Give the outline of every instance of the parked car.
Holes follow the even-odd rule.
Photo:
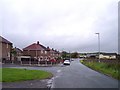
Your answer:
[[[70,60],[66,60],[62,63],[65,65],[70,65]]]

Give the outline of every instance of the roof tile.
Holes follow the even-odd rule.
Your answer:
[[[25,50],[46,50],[46,47],[42,45],[37,43],[38,44],[34,43],[22,49]]]
[[[11,42],[1,36],[0,37],[0,42],[11,44],[13,44]]]

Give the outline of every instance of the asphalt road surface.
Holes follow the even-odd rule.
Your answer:
[[[17,66],[11,67],[13,66],[6,66],[8,67],[17,68],[15,67],[20,68],[32,69],[39,70],[43,70],[51,72],[55,75],[54,76],[52,79],[48,80],[46,85],[48,85],[48,87],[55,88],[118,88],[118,80],[114,79],[113,78],[100,73],[93,70],[85,66],[78,61],[81,59],[73,59],[75,60],[71,62],[71,65],[66,66],[61,64],[61,65],[56,66],[52,67],[35,67]],[[6,67],[4,64],[3,67]]]
[[[58,71],[57,75],[54,79],[52,86],[52,88],[118,88],[118,80],[112,78],[102,74],[91,69],[90,69],[82,64],[80,63],[79,62],[79,58],[77,61],[77,59],[73,61],[72,61],[70,66],[63,67],[60,69]]]

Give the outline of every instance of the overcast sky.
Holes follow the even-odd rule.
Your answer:
[[[17,47],[21,49],[29,45],[38,41],[43,45],[47,47],[48,46],[52,48],[54,48],[61,51],[62,50],[84,52],[97,52],[98,50],[98,38],[96,32],[99,32],[100,34],[101,47],[101,51],[108,52],[118,52],[118,1],[120,0],[0,0],[0,25],[2,32],[0,32],[0,36],[1,35],[10,41]]]

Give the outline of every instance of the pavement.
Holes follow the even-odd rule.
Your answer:
[[[51,89],[58,88],[118,88],[118,80],[117,80],[113,78],[100,73],[89,68],[85,66],[79,62],[79,59],[73,59],[75,60],[71,62],[71,65],[65,65],[67,66],[60,64],[58,66],[48,67],[34,67],[28,66],[12,65],[3,65],[3,67],[18,68],[23,68],[35,70],[43,70],[48,71],[52,73],[53,73],[54,77],[50,79],[42,80],[36,80],[20,82],[8,83],[3,83],[3,88],[12,88],[10,87],[15,88],[46,88],[51,87]]]
[[[2,88],[48,88],[47,85],[47,79],[45,80],[32,80],[19,82],[5,83],[7,82],[2,83]]]

